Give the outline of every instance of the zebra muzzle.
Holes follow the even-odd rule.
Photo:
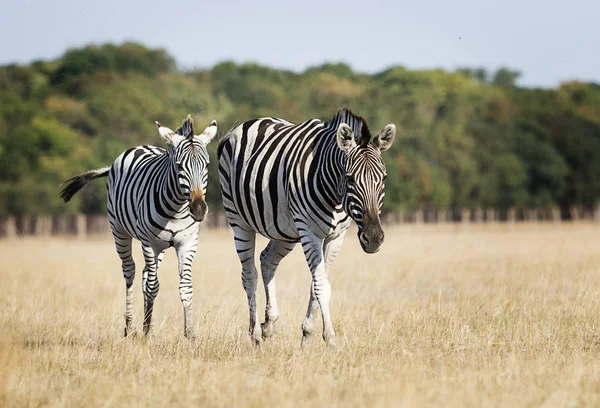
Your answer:
[[[365,223],[363,229],[357,233],[362,248],[366,253],[373,254],[379,251],[380,248],[384,241],[385,236],[379,217],[371,217],[367,215],[365,217]]]
[[[191,216],[194,220],[199,222],[203,221],[206,216],[208,212],[208,207],[205,200],[204,195],[201,189],[196,189],[191,191],[190,197],[190,201],[189,208]]]
[[[377,253],[384,241],[384,234],[382,231],[380,234],[368,235],[359,231],[358,235],[361,246],[364,252],[371,254]]]

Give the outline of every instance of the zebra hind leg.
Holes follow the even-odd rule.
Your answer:
[[[275,323],[279,317],[279,312],[276,297],[275,274],[280,261],[294,249],[296,243],[272,240],[261,253],[260,260],[261,271],[266,297],[265,322],[261,324],[262,334],[263,340],[270,337],[274,334]]]
[[[133,298],[133,285],[135,274],[135,264],[132,255],[132,237],[127,234],[126,232],[113,229],[113,234],[117,252],[122,262],[122,270],[125,281],[126,291],[125,312],[124,316],[125,322],[124,337],[136,335],[132,325],[134,317]]]
[[[249,310],[249,332],[250,336],[258,346],[261,342],[262,338],[261,328],[259,322],[256,304],[256,294],[258,274],[255,265],[254,258],[256,233],[253,231],[246,231],[236,227],[234,230],[234,238],[236,251],[242,265],[242,283],[247,295]]]
[[[157,276],[157,266],[159,259],[162,259],[159,253],[158,256],[151,247],[147,245],[142,245],[142,248],[145,261],[145,266],[142,278],[142,288],[144,296],[144,316],[143,329],[146,336],[150,334],[152,323],[153,305],[159,289],[159,284]]]

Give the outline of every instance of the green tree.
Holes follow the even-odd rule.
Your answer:
[[[513,71],[506,68],[499,68],[495,73],[491,82],[493,85],[506,88],[515,87],[517,79],[522,75],[517,71]]]
[[[192,114],[200,128],[214,118],[219,122],[220,136],[244,120],[261,116],[278,116],[297,123],[310,118],[329,119],[344,104],[367,119],[373,134],[389,122],[397,125],[397,141],[383,156],[388,168],[385,209],[440,209],[534,207],[560,206],[566,215],[571,207],[595,208],[600,196],[600,85],[573,81],[567,82],[554,89],[530,89],[518,87],[519,72],[504,67],[491,74],[481,67],[462,68],[452,73],[441,70],[411,70],[397,65],[372,75],[355,73],[346,63],[325,63],[298,73],[247,63],[222,62],[209,69],[178,72],[174,59],[161,49],[150,49],[135,43],[93,45],[69,50],[58,60],[0,66],[0,214],[50,214],[65,211],[100,213],[106,210],[105,183],[93,182],[67,206],[58,199],[59,182],[83,170],[110,165],[124,149],[141,144],[163,145],[154,126],[155,119],[175,128],[187,114]],[[221,210],[215,142],[209,149],[211,160],[207,198],[212,211]]]

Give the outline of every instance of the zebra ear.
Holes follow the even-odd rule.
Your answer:
[[[390,148],[395,138],[396,132],[396,128],[394,124],[387,124],[382,131],[378,133],[372,141],[372,144],[381,151],[384,151]]]
[[[353,130],[345,123],[341,123],[338,128],[336,136],[338,145],[341,150],[347,152],[356,146],[356,143]]]
[[[181,136],[188,138],[193,136],[193,120],[190,114],[186,119],[179,128],[176,129],[175,133],[179,134]]]
[[[169,128],[162,125],[157,121],[155,121],[155,123],[158,129],[160,136],[164,139],[167,144],[176,147],[180,140],[181,140],[178,134],[174,132]]]
[[[216,120],[213,120],[209,125],[203,132],[203,133],[198,136],[205,144],[207,144],[216,136],[217,132],[217,124]]]

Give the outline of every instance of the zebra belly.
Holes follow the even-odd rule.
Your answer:
[[[236,204],[235,211],[226,210],[227,217],[231,225],[236,225],[245,230],[254,231],[269,239],[290,242],[299,242],[299,234],[292,217],[290,213],[283,208],[278,208],[277,211],[273,211],[273,208],[264,208],[260,216],[257,212],[253,217],[246,211],[241,209]]]
[[[186,219],[178,220],[160,221],[150,224],[146,222],[138,224],[137,231],[137,239],[150,245],[156,250],[161,251],[172,246],[176,248],[189,242],[191,237],[198,234],[199,223],[189,217]]]
[[[338,235],[349,227],[352,221],[343,211],[331,214],[330,226],[326,228],[323,223],[312,219],[302,212],[295,212],[291,210],[287,200],[279,202],[276,208],[272,206],[263,206],[263,213],[259,216],[256,210],[252,217],[245,207],[244,211],[240,211],[240,207],[235,206],[235,211],[226,211],[228,219],[231,224],[238,225],[243,229],[256,232],[269,239],[290,242],[299,242],[300,236],[297,225],[298,223],[307,227],[317,236],[323,238],[334,235]],[[256,203],[256,199],[254,198],[249,202]],[[262,202],[266,201],[265,196]]]

